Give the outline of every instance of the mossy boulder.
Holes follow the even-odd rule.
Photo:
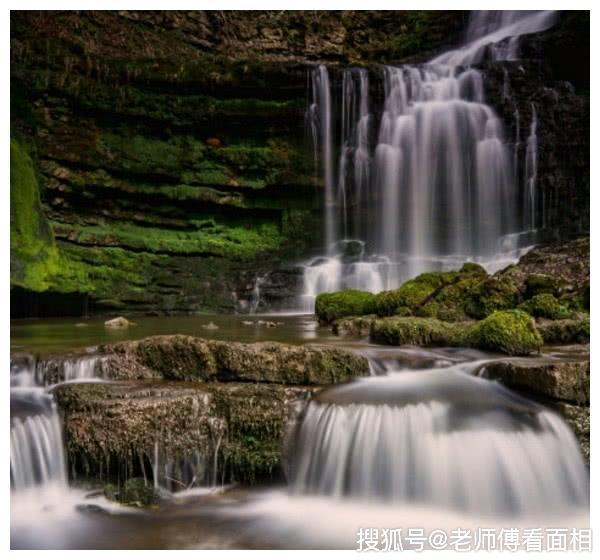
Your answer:
[[[487,272],[483,266],[477,263],[471,262],[465,262],[459,271],[462,273],[479,275],[480,276],[487,276]]]
[[[525,283],[526,291],[525,297],[531,298],[537,295],[548,294],[558,296],[566,283],[559,278],[544,274],[534,274],[529,275],[526,279]]]
[[[539,351],[543,342],[542,338],[536,327],[534,322],[530,315],[520,310],[510,310],[508,311],[497,311],[470,327],[463,335],[462,340],[466,345],[484,350],[501,352],[511,355],[528,355]]]
[[[318,295],[315,302],[315,313],[319,321],[324,324],[329,324],[338,319],[345,317],[364,315],[372,313],[376,296],[369,292],[357,290],[344,290],[339,292],[327,293],[323,293]]]
[[[571,314],[570,310],[558,300],[555,296],[550,293],[541,293],[534,296],[530,299],[520,304],[518,308],[530,314],[531,316],[556,320],[568,318]]]
[[[459,341],[463,326],[461,325],[448,323],[432,318],[404,317],[392,317],[376,320],[372,323],[371,332],[371,340],[376,343],[395,345],[442,346],[455,346]]]
[[[479,283],[476,284],[470,289],[465,302],[465,311],[471,317],[478,319],[482,319],[496,311],[512,309],[519,303],[520,295],[517,285],[509,278],[501,276],[492,276]]]
[[[414,310],[423,305],[433,296],[436,291],[456,280],[458,273],[454,272],[427,272],[420,275],[413,279],[406,282],[398,289],[385,291],[375,295],[374,310],[381,317],[385,317],[399,314],[399,312],[405,313],[409,310]]]

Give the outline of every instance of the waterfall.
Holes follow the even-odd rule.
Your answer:
[[[420,66],[383,67],[383,104],[372,100],[369,71],[359,68],[346,69],[342,75],[339,119],[333,115],[333,88],[326,65],[319,65],[311,71],[311,92],[307,121],[324,185],[325,215],[325,256],[311,259],[304,266],[304,285],[301,308],[309,313],[319,292],[351,288],[377,292],[398,287],[402,282],[424,271],[454,269],[468,259],[482,263],[491,273],[519,258],[530,239],[521,233],[535,228],[536,137],[534,121],[527,144],[525,224],[520,221],[522,200],[515,158],[519,144],[505,138],[503,123],[484,101],[483,74],[471,66],[487,57],[496,60],[514,59],[518,54],[518,40],[521,35],[546,29],[555,22],[556,12],[497,11],[472,13],[464,47],[447,52]],[[510,96],[508,79],[505,74],[504,97]],[[333,144],[339,123],[339,147]],[[354,248],[360,245],[360,258]]]
[[[574,510],[587,507],[589,498],[588,475],[573,434],[557,415],[499,385],[472,375],[482,363],[472,362],[443,368],[395,373],[363,379],[323,391],[310,402],[288,436],[288,475],[292,495],[322,495],[347,500],[443,508],[453,512],[492,516],[524,516]]]
[[[531,122],[529,134],[526,145],[525,168],[525,181],[526,189],[525,198],[526,202],[525,207],[525,211],[526,229],[533,230],[536,224],[536,193],[537,171],[537,114],[535,105],[531,102]]]
[[[60,422],[52,396],[38,389],[22,389],[11,391],[11,410],[10,457],[11,489],[18,493],[37,486],[44,487],[52,484],[66,488],[67,481],[66,472],[66,463],[64,454]]]
[[[39,360],[30,355],[23,355],[11,360],[10,392],[11,406],[11,436],[10,459],[11,487],[13,492],[20,494],[34,487],[67,490],[66,462],[60,421],[53,396],[43,388],[61,382],[90,380],[94,378],[100,359],[94,356],[87,356],[76,358]]]

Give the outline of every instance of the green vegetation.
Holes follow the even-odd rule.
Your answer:
[[[463,327],[458,324],[447,323],[431,318],[403,317],[391,317],[374,321],[371,328],[371,339],[375,342],[384,344],[397,345],[442,346],[454,346],[459,345],[460,335]]]
[[[480,321],[468,329],[463,336],[463,341],[466,345],[475,347],[483,350],[498,351],[511,355],[527,355],[540,350],[543,341],[531,317],[525,312],[518,310],[496,311],[486,318]]]
[[[518,308],[537,318],[558,319],[563,319],[567,318],[571,315],[571,311],[551,294],[549,293],[539,293],[531,298],[531,299],[520,304]]]
[[[375,310],[378,315],[382,317],[398,314],[400,309],[401,311],[413,310],[424,303],[438,290],[454,281],[457,277],[457,272],[428,272],[420,275],[415,278],[404,283],[400,288],[382,292],[376,296],[375,303]]]
[[[574,318],[559,320],[538,321],[537,327],[543,339],[546,344],[563,344],[586,343],[590,341],[590,321],[589,314],[585,313],[578,313]]]
[[[368,292],[356,290],[345,290],[339,292],[319,294],[316,299],[315,306],[315,313],[320,322],[325,324],[329,324],[338,319],[351,316],[365,315],[372,312],[376,296]]]
[[[488,278],[472,287],[469,291],[465,303],[465,309],[467,314],[471,317],[481,319],[486,317],[495,311],[513,309],[517,305],[520,296],[517,286],[507,277],[493,277]]]
[[[153,486],[151,482],[147,482],[142,478],[130,478],[121,485],[107,484],[104,487],[104,494],[107,499],[114,501],[126,506],[146,508],[156,506],[159,501],[159,495]]]

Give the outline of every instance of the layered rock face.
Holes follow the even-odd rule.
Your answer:
[[[543,32],[522,37],[520,43],[520,60],[484,64],[486,97],[505,123],[508,139],[515,143],[516,171],[522,182],[527,175],[535,174],[535,210],[537,226],[547,241],[554,241],[589,231],[590,155],[589,125],[590,121],[589,78],[590,35],[589,12],[565,12],[557,25]],[[534,169],[526,170],[528,142],[534,125],[538,156]],[[523,197],[528,196],[524,187]]]
[[[11,17],[11,275],[16,315],[45,315],[46,293],[81,294],[82,303],[59,300],[80,313],[124,308],[145,311],[233,310],[238,302],[250,299],[255,277],[320,245],[319,197],[314,189],[314,163],[304,144],[304,113],[306,101],[306,63],[319,61],[336,64],[369,63],[438,48],[457,38],[466,16],[461,12],[16,12]],[[47,313],[60,313],[57,305]]]
[[[234,344],[179,335],[155,337],[99,347],[93,374],[111,380],[111,383],[84,383],[59,385],[53,392],[64,423],[71,476],[97,477],[103,480],[115,480],[160,473],[182,484],[190,482],[189,470],[204,484],[213,484],[234,481],[250,483],[282,474],[282,445],[287,424],[292,420],[297,409],[296,403],[308,397],[317,387],[369,375],[369,365],[366,358],[339,349],[284,345],[276,343]],[[39,383],[48,384],[62,380],[52,365],[60,360],[50,360],[50,367],[41,368],[48,377]],[[171,487],[173,480],[159,480]]]

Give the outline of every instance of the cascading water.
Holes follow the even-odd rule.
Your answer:
[[[325,188],[325,255],[306,262],[302,300],[303,311],[311,312],[317,293],[352,288],[375,292],[396,287],[407,279],[428,270],[453,268],[470,259],[482,263],[491,273],[518,258],[525,250],[520,232],[530,232],[535,227],[535,126],[533,122],[528,142],[525,196],[520,195],[514,146],[505,138],[501,121],[484,100],[483,75],[471,66],[486,57],[496,60],[513,59],[517,56],[519,35],[548,29],[555,21],[555,12],[475,12],[471,19],[464,47],[448,52],[421,66],[383,67],[384,102],[375,128],[375,110],[370,99],[369,71],[356,68],[343,71],[339,120],[335,118],[332,86],[327,68],[321,64],[312,71],[311,101],[308,112],[308,122]],[[339,150],[334,145],[334,129],[338,120],[340,131]],[[520,209],[524,197],[527,209]]]
[[[573,435],[558,416],[496,384],[472,375],[478,362],[438,369],[394,373],[388,376],[368,378],[324,391],[310,402],[291,434],[289,473],[292,494],[315,494],[399,504],[419,504],[466,513],[491,516],[540,514],[549,510],[564,511],[586,507],[589,499],[586,470]]]
[[[66,462],[60,421],[53,397],[45,388],[58,382],[73,381],[83,381],[93,379],[101,360],[94,356],[61,360],[36,360],[33,356],[25,355],[16,358],[11,364],[11,458],[10,463],[12,492],[17,496],[28,493],[32,488],[47,490],[54,494],[67,491]]]

